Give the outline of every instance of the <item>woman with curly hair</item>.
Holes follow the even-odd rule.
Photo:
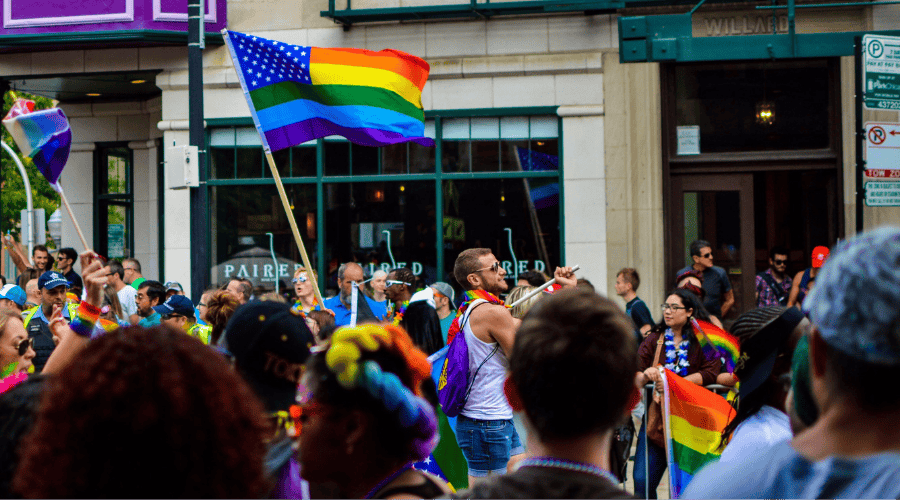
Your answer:
[[[211,332],[210,345],[216,345],[224,330],[229,320],[240,305],[239,301],[230,293],[224,290],[218,290],[211,295],[206,304],[206,320],[212,328]]]
[[[301,384],[300,443],[300,461],[304,478],[312,483],[332,483],[338,486],[337,498],[389,498],[400,496],[411,498],[433,498],[449,493],[448,485],[436,477],[412,467],[414,462],[427,458],[436,445],[438,437],[434,403],[424,399],[424,394],[434,395],[431,368],[424,353],[414,346],[409,336],[400,327],[369,325],[335,331],[328,349],[311,357]]]
[[[246,384],[217,352],[203,348],[198,340],[162,324],[150,329],[134,327],[112,331],[90,342],[75,363],[68,364],[58,375],[47,379],[45,392],[33,431],[24,438],[14,488],[19,494],[35,498],[88,498],[117,497],[194,498],[259,497],[268,491],[263,469],[265,421],[262,407]]]

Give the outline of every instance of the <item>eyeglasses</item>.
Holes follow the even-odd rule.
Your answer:
[[[710,258],[712,257],[712,253],[707,253],[701,256],[704,258]]]
[[[495,262],[491,265],[491,266],[479,269],[473,272],[478,272],[490,269],[493,272],[498,272],[500,268],[500,262],[499,261]]]
[[[19,357],[20,356],[24,356],[27,352],[27,351],[33,347],[33,338],[28,338],[21,340],[17,347]]]
[[[292,279],[292,283],[304,283],[308,281],[309,280],[307,276],[305,275],[301,275]]]
[[[773,261],[775,265],[783,265],[787,263],[787,261],[785,258],[784,260],[780,259],[774,259]]]
[[[408,286],[412,286],[412,284],[407,282],[392,280],[386,280],[386,288],[388,288],[395,285],[399,285],[402,284]]]
[[[665,303],[661,305],[661,309],[664,311],[670,310],[675,311],[687,309],[686,307],[673,304],[669,304]]]

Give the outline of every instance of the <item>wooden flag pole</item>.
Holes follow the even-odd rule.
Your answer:
[[[536,288],[518,300],[507,306],[510,308],[514,307],[526,301],[532,297],[542,292],[548,288],[556,283],[557,279],[555,277],[542,285]],[[572,266],[572,272],[576,271],[580,269],[579,265]]]
[[[76,219],[69,203],[64,193],[61,183],[57,180],[58,191],[61,197],[61,199],[71,219],[85,250],[92,248],[88,244],[78,223]]]
[[[322,310],[326,310],[324,304],[324,300],[321,294],[306,251],[295,219],[281,179],[271,152],[266,152],[266,157],[275,182],[295,240],[299,249],[302,261],[307,270],[307,276],[312,282],[314,294]]]

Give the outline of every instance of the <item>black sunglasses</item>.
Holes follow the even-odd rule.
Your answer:
[[[778,259],[774,259],[773,261],[775,265],[782,265],[787,263],[787,260]]]
[[[18,356],[24,356],[27,352],[27,351],[33,347],[34,342],[33,338],[26,338],[21,341],[18,345],[17,350],[18,348]]]

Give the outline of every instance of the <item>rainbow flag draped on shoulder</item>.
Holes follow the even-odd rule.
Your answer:
[[[378,52],[351,48],[324,48],[295,45],[232,31],[222,30],[254,120],[267,152],[275,151],[330,135],[341,135],[356,144],[367,146],[381,146],[411,141],[427,146],[433,146],[435,141],[424,136],[424,114],[421,95],[431,67],[421,58],[391,49]]]
[[[736,413],[729,403],[720,396],[700,386],[687,381],[666,368],[662,377],[664,388],[663,409],[667,459],[670,477],[670,490],[671,498],[678,498],[695,474],[704,466],[719,459],[721,452],[719,448],[722,432]]]

